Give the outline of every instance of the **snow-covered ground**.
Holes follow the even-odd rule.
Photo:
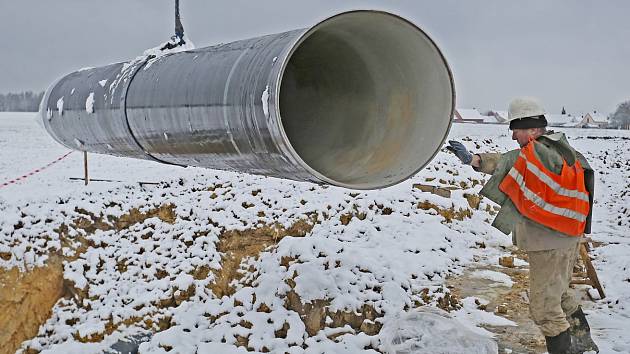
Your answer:
[[[32,176],[0,188],[0,255],[0,267],[26,270],[44,264],[50,254],[61,252],[65,256],[64,277],[73,287],[75,296],[60,300],[37,336],[22,346],[50,353],[99,353],[128,335],[158,332],[140,346],[140,353],[242,353],[248,348],[257,352],[300,353],[359,353],[392,350],[392,328],[403,334],[403,318],[418,319],[417,308],[423,305],[445,308],[474,334],[493,336],[480,325],[512,325],[510,321],[476,308],[475,299],[450,299],[444,278],[460,274],[474,263],[496,263],[497,257],[509,253],[509,238],[490,227],[494,206],[484,199],[478,206],[471,202],[487,177],[461,166],[455,156],[441,151],[432,163],[412,179],[386,189],[366,192],[197,168],[181,168],[144,161],[89,154],[90,177],[121,182],[90,182],[89,186],[70,178],[83,176],[83,156],[76,152]],[[630,131],[564,129],[575,147],[584,153],[597,171],[594,239],[603,243],[593,251],[595,265],[608,294],[606,299],[585,306],[601,353],[629,353],[630,299]],[[32,172],[69,152],[54,142],[33,119],[34,114],[0,113],[0,184]],[[454,124],[449,138],[461,140],[473,151],[505,151],[515,147],[506,126]],[[413,187],[420,183],[453,189],[449,199]],[[502,275],[485,272],[478,277],[509,283]],[[443,353],[456,346],[455,341],[440,345]],[[420,326],[410,320],[416,334]],[[137,182],[161,182],[141,185]]]

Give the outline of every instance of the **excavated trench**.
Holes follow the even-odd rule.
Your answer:
[[[63,257],[52,255],[45,266],[22,273],[16,268],[0,271],[0,327],[4,329],[0,334],[0,354],[13,353],[20,347],[21,343],[36,336],[40,327],[50,316],[54,305],[63,297],[74,298],[80,301],[88,296],[87,291],[77,289],[71,281],[63,280],[63,260],[75,260],[91,245],[81,237],[74,251]],[[263,251],[276,244],[285,236],[302,237],[310,233],[319,216],[313,213],[304,218],[300,218],[289,227],[285,227],[279,224],[262,225],[246,230],[226,230],[221,233],[216,249],[222,254],[220,270],[202,266],[191,273],[195,279],[206,279],[212,272],[215,280],[207,287],[218,297],[229,296],[236,292],[232,285],[242,279],[243,273],[239,271],[244,260],[258,257]],[[358,312],[331,312],[326,309],[328,303],[324,299],[314,304],[304,304],[295,292],[290,292],[286,299],[286,307],[299,313],[305,324],[309,333],[315,334],[322,328],[325,316],[330,316],[336,326],[341,327],[348,323],[358,331],[376,335],[382,326],[373,321],[381,315],[368,305]],[[71,226],[63,225],[56,230],[63,244],[70,244],[68,237],[70,228],[79,229],[91,234],[99,230],[103,231],[127,229],[152,217],[158,217],[161,221],[172,224],[176,222],[175,206],[168,204],[144,212],[134,209],[117,218],[104,219],[84,210],[75,210],[82,216],[74,220]],[[121,323],[127,326],[136,325],[151,328],[154,323],[158,325],[160,331],[168,329],[171,325],[169,317],[159,318],[134,318]],[[120,324],[107,323],[103,332],[84,337],[75,332],[74,339],[80,342],[99,342],[119,328]],[[159,307],[164,308],[177,306],[194,294],[194,288],[178,290],[178,295],[161,303]],[[280,337],[289,329],[284,328],[275,333]],[[244,337],[238,344],[247,348],[247,341]],[[31,348],[26,348],[26,352],[31,353],[39,352]],[[124,265],[118,264],[119,271],[124,271]],[[259,311],[265,311],[264,305]]]
[[[62,262],[75,260],[91,246],[89,241],[82,237],[70,240],[69,229],[82,230],[87,236],[97,231],[123,231],[154,217],[170,225],[178,222],[174,204],[169,204],[155,207],[145,212],[134,209],[119,217],[100,217],[84,210],[75,210],[80,216],[69,225],[63,225],[57,229],[62,245],[75,251],[63,257],[51,256],[45,267],[35,269],[27,273],[21,273],[16,269],[0,271],[0,280],[3,285],[0,291],[0,326],[9,330],[0,332],[1,354],[15,352],[22,342],[36,336],[40,327],[50,316],[52,308],[58,300],[65,297],[81,300],[87,298],[87,290],[78,290],[71,281],[64,280]],[[248,287],[242,268],[245,260],[258,258],[261,253],[276,245],[286,236],[303,237],[311,232],[315,224],[330,216],[312,213],[296,217],[296,221],[288,227],[277,224],[260,224],[245,230],[222,230],[216,248],[221,255],[221,268],[215,269],[205,266],[199,267],[190,273],[197,281],[211,277],[215,280],[206,286],[218,298],[235,294],[235,283]],[[351,332],[375,335],[380,332],[382,325],[378,319],[384,315],[368,304],[356,311],[330,311],[328,299],[321,299],[305,303],[295,290],[291,290],[284,296],[284,307],[298,313],[309,335],[315,335],[325,328],[342,328],[349,325]],[[135,325],[156,331],[167,330],[172,324],[169,316],[148,316],[129,319],[119,324],[108,323],[103,331],[86,336],[73,333],[75,340],[82,342],[99,342],[117,330],[120,325]],[[416,206],[421,209],[432,209],[448,223],[455,219],[460,220],[470,217],[471,209],[444,209],[425,201]],[[434,302],[447,311],[459,307],[457,299],[445,292],[442,297],[427,295],[423,302],[413,306],[421,306]],[[157,308],[163,309],[177,306],[195,294],[193,287],[176,291],[177,295],[164,300]],[[365,219],[365,212],[356,211],[338,216],[341,223],[346,226],[352,218]],[[289,329],[287,324],[275,333],[281,339]],[[247,337],[242,337],[237,344],[249,349]],[[124,272],[125,264],[117,264],[118,271]],[[265,312],[270,311],[264,304],[257,311]],[[286,284],[292,289],[295,285],[290,278]],[[393,211],[384,208],[382,212],[385,216]],[[282,259],[283,263],[295,262],[295,259]],[[27,353],[38,352],[32,348],[25,348]],[[342,335],[346,332],[337,332],[333,337]],[[326,322],[327,317],[333,322]]]

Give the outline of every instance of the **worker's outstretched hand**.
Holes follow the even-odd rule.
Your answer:
[[[469,152],[463,144],[457,141],[450,140],[448,141],[449,145],[449,146],[445,147],[450,151],[454,153],[461,161],[464,164],[469,165],[471,164],[473,159],[473,155]]]

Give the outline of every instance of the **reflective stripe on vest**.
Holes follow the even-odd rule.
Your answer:
[[[590,208],[589,195],[584,183],[584,170],[577,159],[572,167],[563,160],[562,172],[558,175],[548,170],[536,156],[534,150],[535,141],[530,141],[521,151],[514,165],[500,184],[499,189],[509,197],[522,215],[542,225],[571,236],[579,236],[583,234]]]

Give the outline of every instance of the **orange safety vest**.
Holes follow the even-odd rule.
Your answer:
[[[535,140],[531,140],[521,151],[514,165],[500,184],[499,189],[508,196],[522,215],[542,225],[565,234],[573,236],[581,236],[584,231],[590,207],[589,194],[585,187],[584,178],[584,171],[580,163],[576,160],[573,166],[569,166],[564,159],[561,174],[558,175],[548,170],[536,156],[534,150]]]

